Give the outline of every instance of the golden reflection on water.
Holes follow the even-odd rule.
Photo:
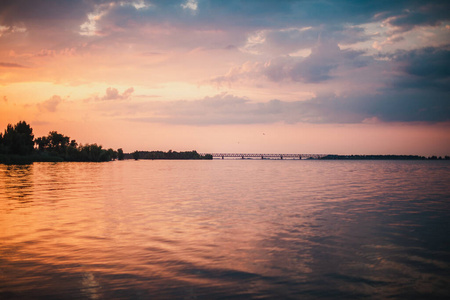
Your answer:
[[[25,166],[0,166],[0,292],[13,298],[35,293],[48,296],[51,290],[60,298],[68,298],[67,290],[75,295],[92,299],[113,298],[166,298],[247,296],[282,297],[333,295],[337,296],[374,295],[381,297],[394,295],[405,288],[431,293],[426,287],[434,287],[440,297],[446,293],[441,288],[450,281],[441,271],[448,266],[448,249],[438,257],[428,258],[449,243],[447,231],[428,233],[449,216],[449,194],[446,188],[450,173],[448,164],[428,164],[414,162],[229,161],[124,161],[107,163],[37,163]],[[433,269],[433,277],[417,269],[418,264]],[[422,240],[436,247],[429,249]],[[415,284],[425,276],[425,281]]]
[[[90,273],[85,273],[83,274],[82,283],[82,291],[87,295],[89,299],[99,299],[100,297],[100,288],[101,288],[94,275],[93,274],[93,273],[88,272]]]
[[[12,201],[16,201],[21,204],[25,204],[32,200],[28,197],[32,195],[33,181],[32,183],[33,175],[33,165],[9,165],[4,167],[4,173],[2,177],[3,180],[0,182],[2,190],[4,191],[6,197]]]

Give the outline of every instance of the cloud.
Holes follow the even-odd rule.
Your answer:
[[[217,85],[230,84],[248,78],[254,78],[263,77],[273,82],[289,81],[293,82],[316,83],[324,82],[333,78],[332,71],[340,67],[359,68],[367,65],[371,60],[371,58],[363,56],[364,51],[346,50],[341,50],[335,41],[319,41],[311,50],[310,56],[304,57],[281,56],[264,63],[257,63],[247,62],[241,66],[232,68],[227,74],[213,78],[210,82]]]
[[[18,24],[25,24],[30,30],[34,30],[32,25],[41,24],[41,29],[43,25],[54,25],[64,20],[64,25],[79,23],[95,5],[95,1],[74,1],[70,0],[50,1],[43,0],[33,1],[32,6],[28,0],[6,0],[0,2],[0,19],[4,25],[11,26],[15,26]],[[59,30],[63,30],[68,27],[62,28],[60,26]]]
[[[37,57],[54,57],[56,55],[56,51],[54,50],[46,49],[42,49],[37,53],[34,55]]]
[[[3,26],[17,26],[21,24],[30,31],[50,30],[63,33],[73,32],[94,36],[98,33],[111,34],[126,32],[132,39],[135,29],[162,24],[194,30],[210,29],[248,33],[266,29],[279,29],[327,26],[341,26],[345,24],[355,25],[364,24],[378,16],[382,15],[393,26],[405,28],[412,25],[425,24],[436,24],[443,20],[448,20],[449,4],[444,1],[432,0],[426,2],[401,0],[397,1],[360,1],[356,3],[351,0],[323,1],[266,1],[254,0],[240,1],[236,0],[222,1],[210,0],[132,1],[115,0],[103,1],[90,0],[82,1],[65,0],[55,1],[35,0],[31,6],[28,0],[6,0],[0,2],[0,19]]]
[[[390,85],[396,88],[403,88],[424,89],[431,88],[446,91],[450,91],[450,45],[446,45],[439,47],[428,47],[406,51],[407,50],[399,50],[394,53],[384,54],[383,56],[390,59],[392,63],[396,64],[397,68],[401,75],[394,78]]]
[[[54,112],[56,111],[59,104],[63,102],[63,99],[59,96],[57,95],[53,95],[51,98],[41,103],[37,104],[38,109],[41,111]]]
[[[445,45],[447,46],[436,48],[438,47],[431,47],[416,49],[409,51],[398,51],[394,56],[394,61],[407,62],[403,69],[408,74],[424,78],[439,79],[450,78],[450,45]]]
[[[166,101],[133,102],[135,90],[131,87],[123,91],[110,86],[104,93],[90,99],[107,112],[118,115],[128,112],[138,119],[171,123],[195,124],[275,122],[358,122],[374,118],[384,121],[444,121],[448,119],[448,107],[445,101],[449,96],[449,46],[422,48],[422,39],[435,46],[448,39],[448,30],[432,28],[443,24],[450,19],[448,1],[354,1],[350,0],[320,1],[201,0],[107,1],[88,0],[34,1],[32,6],[27,0],[0,0],[0,49],[2,54],[17,52],[17,63],[0,62],[0,68],[26,68],[26,64],[38,70],[41,79],[72,76],[89,80],[88,75],[113,86],[118,74],[129,77],[129,85],[166,82],[182,81],[197,82],[216,74],[210,82],[221,85],[243,82],[253,89],[256,84],[270,83],[274,87],[270,103],[223,94],[194,101]],[[279,100],[287,85],[292,96],[306,88],[308,92],[335,91],[338,96],[318,96],[307,101],[290,102]],[[370,56],[369,48],[378,30],[382,30],[378,37],[387,39],[385,43],[410,49]],[[62,99],[57,95],[38,105],[42,111],[56,111]],[[125,74],[122,67],[131,65],[137,69]],[[221,49],[220,54],[211,55],[211,49]],[[112,104],[107,101],[116,101],[111,111],[105,109]],[[411,38],[417,31],[402,34],[416,28],[419,36]],[[250,93],[245,85],[239,94]],[[56,70],[55,65],[62,70],[70,68],[71,72]],[[88,69],[83,63],[94,63]],[[427,25],[427,32],[418,30]],[[10,80],[23,80],[17,76]],[[192,50],[202,49],[201,53]]]
[[[198,2],[195,0],[188,0],[183,4],[181,4],[181,7],[184,9],[188,9],[192,11],[196,11],[198,7]]]
[[[443,122],[450,121],[450,104],[447,100],[446,93],[435,93],[431,95],[412,91],[407,93],[391,91],[390,93],[380,94],[368,94],[356,93],[345,96],[318,96],[305,101],[284,101],[276,99],[265,102],[252,101],[248,98],[235,96],[224,93],[193,101],[180,100],[176,101],[153,101],[134,103],[119,103],[114,107],[103,105],[97,107],[107,115],[131,121],[173,124],[194,125],[198,126],[228,124],[254,124],[284,122],[289,123],[364,123],[368,120],[378,120],[382,122]]]
[[[12,26],[8,26],[0,25],[0,37],[10,34],[17,33],[24,33],[28,30],[24,27]]]
[[[312,49],[311,55],[303,60],[296,63],[289,67],[288,73],[286,74],[292,81],[311,82],[321,82],[332,78],[330,71],[338,67],[338,66],[343,60],[343,54],[339,47],[334,43],[319,43],[316,47]]]
[[[5,68],[27,68],[26,66],[19,64],[16,63],[12,63],[0,62],[0,67]]]
[[[357,5],[350,1],[342,1],[338,4],[322,2],[282,1],[198,1],[152,1],[151,5],[138,9],[129,2],[116,2],[112,1],[95,5],[84,17],[78,29],[80,33],[88,36],[107,37],[118,37],[124,44],[128,41],[135,43],[138,39],[151,46],[157,52],[167,47],[192,49],[200,47],[207,48],[226,48],[229,44],[248,51],[261,51],[277,55],[286,54],[307,47],[312,47],[317,41],[319,34],[324,39],[333,38],[340,43],[349,44],[364,41],[370,38],[358,24],[367,23],[377,12],[389,10],[393,5],[376,5],[364,3]],[[248,40],[261,33],[265,39],[265,43],[253,45]]]
[[[403,10],[400,14],[392,16],[386,19],[385,22],[392,27],[394,27],[394,33],[404,32],[409,31],[418,26],[439,26],[442,22],[446,20],[450,20],[450,15],[447,13],[450,9],[450,4],[445,1],[439,2],[424,2],[423,5],[418,6],[414,6],[409,9]]]
[[[251,53],[260,54],[264,53],[274,55],[280,55],[295,54],[300,50],[307,48],[313,48],[321,41],[333,41],[340,44],[352,44],[369,40],[372,36],[366,33],[364,28],[356,26],[351,26],[335,25],[333,26],[322,25],[313,27],[311,26],[299,28],[294,27],[278,29],[267,29],[260,31],[254,33],[248,37],[246,45],[241,50]]]
[[[402,26],[412,24],[434,24],[442,20],[447,20],[449,4],[444,1],[429,1],[425,2],[415,1],[360,1],[356,3],[351,0],[325,1],[269,1],[249,0],[245,1],[231,0],[227,1],[205,0],[201,1],[187,0],[173,0],[171,1],[151,1],[151,5],[142,5],[138,7],[131,2],[119,1],[110,1],[106,3],[95,4],[95,2],[88,2],[83,5],[84,10],[90,6],[91,11],[85,14],[84,21],[95,22],[97,30],[107,32],[108,27],[125,30],[130,29],[129,25],[138,28],[146,25],[169,24],[173,27],[182,27],[192,30],[207,28],[216,30],[235,31],[238,27],[244,34],[266,29],[280,29],[327,26],[325,32],[329,32],[333,26],[343,26],[343,24],[358,25],[368,23],[378,15],[390,20],[391,26]],[[354,37],[360,38],[355,30]],[[93,17],[88,21],[89,14]],[[351,33],[346,38],[352,38]],[[295,31],[287,34],[296,34]]]
[[[30,5],[27,0],[0,1],[0,31],[8,32],[13,28],[26,30],[27,40],[35,47],[46,47],[45,43],[52,45],[51,50],[58,52],[62,49],[79,49],[90,53],[110,49],[111,44],[119,51],[132,44],[134,49],[150,53],[185,53],[195,48],[214,49],[223,49],[230,45],[247,52],[268,55],[272,58],[291,54],[297,51],[314,47],[320,37],[324,40],[333,40],[342,45],[350,45],[366,41],[373,38],[361,25],[373,22],[383,22],[393,28],[405,28],[422,24],[437,24],[448,19],[448,4],[444,1],[363,1],[340,0],[334,1],[259,1],[255,0],[241,1],[236,0],[224,1],[207,0],[197,1],[190,0],[152,1],[127,1],[119,0],[99,1],[95,0],[77,1],[68,0],[54,1],[39,0]],[[262,39],[254,44],[253,38],[259,35]]]
[[[121,94],[119,92],[116,88],[112,88],[110,87],[106,89],[106,93],[102,98],[101,96],[100,100],[125,100],[129,99],[131,95],[134,91],[134,89],[135,88],[131,87],[126,90]]]

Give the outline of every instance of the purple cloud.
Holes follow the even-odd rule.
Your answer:
[[[116,88],[112,88],[110,87],[106,89],[106,94],[99,100],[128,100],[134,91],[134,89],[135,88],[131,87],[126,90],[121,94],[119,92]]]

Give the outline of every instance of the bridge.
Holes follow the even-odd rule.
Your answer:
[[[213,158],[219,158],[223,159],[228,158],[255,159],[253,158],[266,159],[318,159],[329,154],[265,154],[259,153],[261,154],[255,153],[198,153],[201,155],[205,155],[209,154],[213,156]]]

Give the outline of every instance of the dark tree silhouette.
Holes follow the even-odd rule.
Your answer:
[[[110,159],[114,160],[117,159],[118,153],[111,148],[110,147],[107,151],[110,158]]]
[[[96,162],[105,161],[109,161],[117,158],[117,152],[112,149],[103,149],[101,145],[93,144],[79,145],[75,140],[71,140],[68,136],[61,134],[56,131],[50,131],[48,135],[34,139],[33,130],[25,121],[20,121],[15,126],[8,124],[4,133],[0,133],[0,163],[19,163],[17,164],[30,163],[37,161],[91,161]],[[37,147],[37,153],[34,148],[35,143]]]
[[[50,153],[65,154],[68,147],[70,146],[76,148],[77,144],[75,140],[72,140],[69,144],[70,138],[61,134],[56,131],[50,131],[47,137],[40,137],[36,139],[36,143],[39,151],[46,151]]]
[[[34,147],[34,138],[33,131],[29,124],[24,121],[19,121],[15,126],[8,124],[6,129],[3,135],[0,135],[0,153],[6,154],[19,155],[29,155],[33,153]]]
[[[117,150],[118,154],[118,160],[124,160],[124,153],[122,148],[120,148]]]
[[[66,136],[55,131],[51,131],[47,136],[37,138],[36,141],[37,146],[40,153],[58,157],[68,161],[91,161],[96,162],[105,161],[109,161],[117,158],[117,152],[112,149],[103,149],[101,145],[93,144],[80,145],[74,140],[70,140],[70,137]]]

